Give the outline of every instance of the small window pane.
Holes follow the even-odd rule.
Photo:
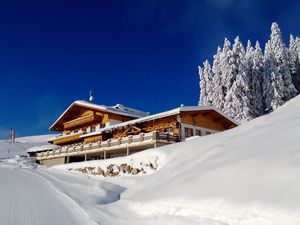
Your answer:
[[[197,136],[201,136],[201,130],[196,130],[196,134]]]
[[[193,129],[189,128],[185,128],[185,136],[186,138],[189,137],[193,136]]]

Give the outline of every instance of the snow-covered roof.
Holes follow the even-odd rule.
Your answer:
[[[79,100],[74,102],[75,104],[88,107],[88,108],[92,108],[102,110],[106,110],[104,111],[109,112],[126,116],[134,117],[138,118],[143,117],[149,115],[149,113],[136,109],[125,106],[121,104],[117,104],[114,106],[99,105],[89,102],[87,102],[83,100]]]
[[[214,107],[210,106],[183,106],[171,110],[155,114],[137,119],[132,120],[110,126],[103,129],[101,130],[104,131],[114,129],[120,127],[125,127],[129,125],[136,124],[147,121],[166,117],[179,114],[180,112],[197,111],[213,110],[217,112],[229,120],[238,125],[238,123]]]
[[[75,105],[90,108],[106,112],[108,112],[120,115],[127,116],[135,118],[139,118],[144,117],[150,115],[148,114],[150,113],[139,110],[121,105],[122,104],[117,104],[114,106],[110,106],[100,105],[89,102],[87,102],[83,100],[78,100],[74,102],[60,115],[60,116],[51,126],[49,129],[51,130],[58,121],[62,119],[62,117]]]
[[[166,117],[180,114],[180,112],[198,111],[202,111],[211,110],[215,111],[233,123],[237,125],[239,124],[239,123],[222,112],[216,108],[212,106],[182,106],[177,108],[163,112],[151,115],[136,119],[112,125],[104,128],[99,131],[94,132],[86,134],[81,136],[82,137],[92,136],[100,134],[103,132],[116,129],[122,127],[126,127],[130,125],[137,124],[147,121],[149,121]]]

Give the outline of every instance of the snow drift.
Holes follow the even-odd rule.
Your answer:
[[[192,139],[188,141],[155,149],[147,150],[127,157],[111,159],[104,161],[95,161],[70,164],[51,168],[38,168],[31,170],[50,182],[62,193],[74,201],[96,222],[104,225],[139,224],[166,224],[237,225],[300,225],[300,142],[299,138],[300,128],[300,95],[271,114],[255,119],[236,128],[222,133]],[[106,177],[83,174],[68,170],[84,166],[92,166],[107,165],[114,163],[132,162],[134,166],[154,160],[157,162],[157,170],[145,176],[120,175],[115,177]]]
[[[202,217],[209,218],[229,224],[300,224],[300,142],[299,138],[300,128],[300,95],[272,114],[259,118],[230,131],[200,138],[189,142],[163,148],[159,150],[167,153],[169,162],[160,170],[148,179],[143,179],[142,183],[124,194],[124,198],[137,204],[130,204],[133,210],[138,210],[141,215],[153,216],[163,214]]]
[[[256,119],[231,130],[217,134],[201,137],[185,142],[167,146],[158,149],[141,152],[136,155],[150,154],[148,152],[157,152],[158,160],[158,170],[150,176],[105,178],[105,180],[122,186],[127,190],[121,193],[121,199],[101,209],[102,213],[98,219],[105,224],[141,224],[145,223],[150,224],[197,224],[264,225],[268,224],[277,225],[300,225],[300,142],[299,138],[300,128],[300,95],[270,114]],[[114,211],[117,212],[118,222],[108,215]],[[60,166],[59,169],[73,167],[77,164]],[[107,211],[104,216],[103,210]]]

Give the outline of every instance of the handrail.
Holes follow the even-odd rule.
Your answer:
[[[56,148],[55,151],[49,151],[38,153],[37,152],[37,157],[43,158],[46,157],[57,157],[65,155],[68,155],[68,153],[79,153],[84,151],[88,151],[98,149],[102,149],[114,147],[119,146],[121,147],[129,144],[130,145],[136,143],[141,143],[151,141],[163,141],[169,143],[178,142],[180,138],[176,135],[171,134],[167,133],[163,133],[158,131],[152,131],[154,132],[145,133],[141,133],[137,135],[131,135],[126,137],[115,139],[109,139],[105,141],[99,141],[92,143],[82,143],[77,145],[71,146],[63,146],[59,148]]]

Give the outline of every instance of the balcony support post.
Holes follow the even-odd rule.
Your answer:
[[[130,153],[130,150],[128,144],[127,147],[127,157]]]

